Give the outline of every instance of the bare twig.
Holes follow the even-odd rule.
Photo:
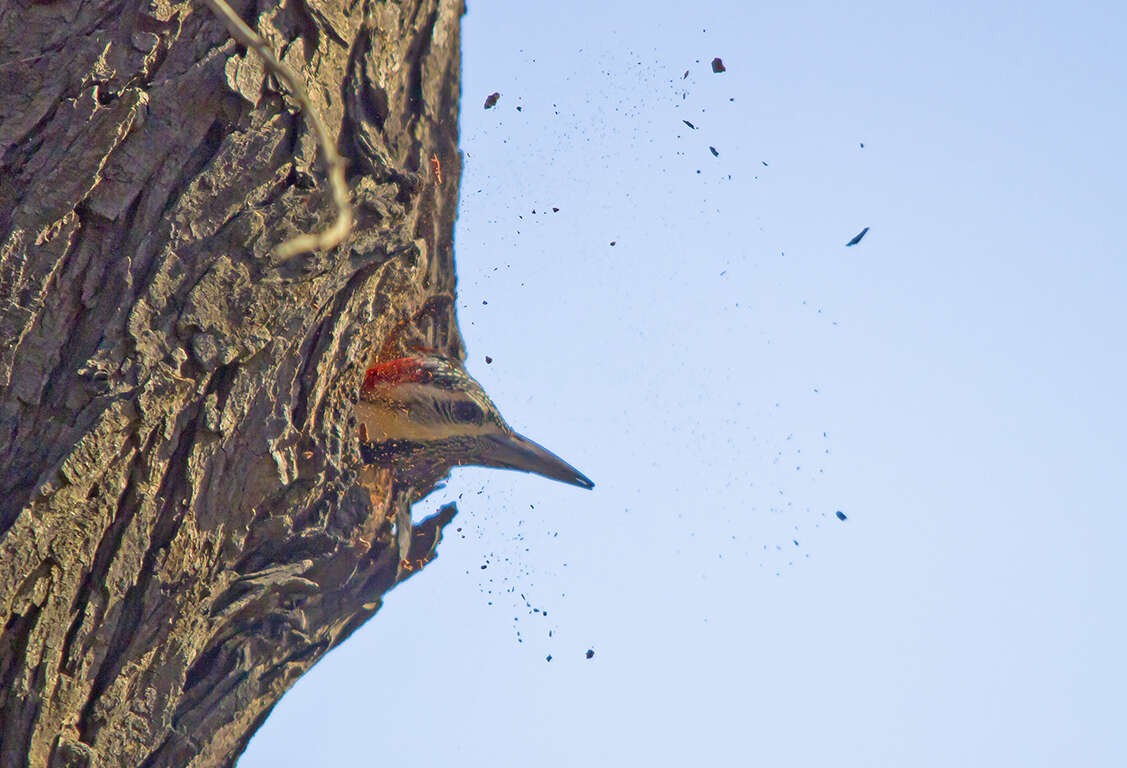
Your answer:
[[[345,177],[344,159],[338,153],[326,126],[312,104],[303,82],[293,70],[279,60],[263,38],[243,22],[224,0],[202,0],[223,21],[234,38],[261,56],[268,70],[285,84],[299,104],[314,132],[328,170],[328,175],[337,212],[336,221],[322,233],[298,235],[277,247],[277,256],[283,259],[316,250],[332,248],[341,242],[352,226],[353,218]]]

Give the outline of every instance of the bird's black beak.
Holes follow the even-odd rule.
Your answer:
[[[504,435],[491,435],[484,438],[481,453],[476,456],[474,463],[486,466],[510,469],[532,473],[591,490],[595,484],[580,472],[563,460],[538,444],[516,433]]]

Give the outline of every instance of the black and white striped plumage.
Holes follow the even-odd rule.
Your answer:
[[[456,362],[430,355],[389,360],[368,370],[356,409],[361,435],[361,454],[366,463],[390,467],[409,480],[439,479],[456,465],[473,465],[511,469],[533,473],[588,489],[594,484],[571,465],[510,428],[479,384]]]

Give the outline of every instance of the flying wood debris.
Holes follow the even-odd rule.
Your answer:
[[[696,130],[696,128],[694,124],[687,120],[685,120],[681,121],[691,129]]]
[[[714,73],[721,73],[726,71],[726,68],[721,59],[718,57],[713,59],[711,63],[712,69]]]
[[[869,227],[865,227],[864,229],[855,236],[848,242],[846,243],[846,247],[850,247],[860,243],[869,230]]]
[[[487,97],[484,103],[484,109],[490,109],[496,105],[501,95],[499,92],[494,92]]]
[[[715,147],[711,146],[709,148],[713,156],[717,157],[719,156],[719,152],[717,151]]]

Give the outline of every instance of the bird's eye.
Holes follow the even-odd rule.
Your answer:
[[[482,409],[474,403],[466,401],[461,401],[453,404],[453,415],[455,419],[460,422],[467,422],[480,423],[484,416]]]

